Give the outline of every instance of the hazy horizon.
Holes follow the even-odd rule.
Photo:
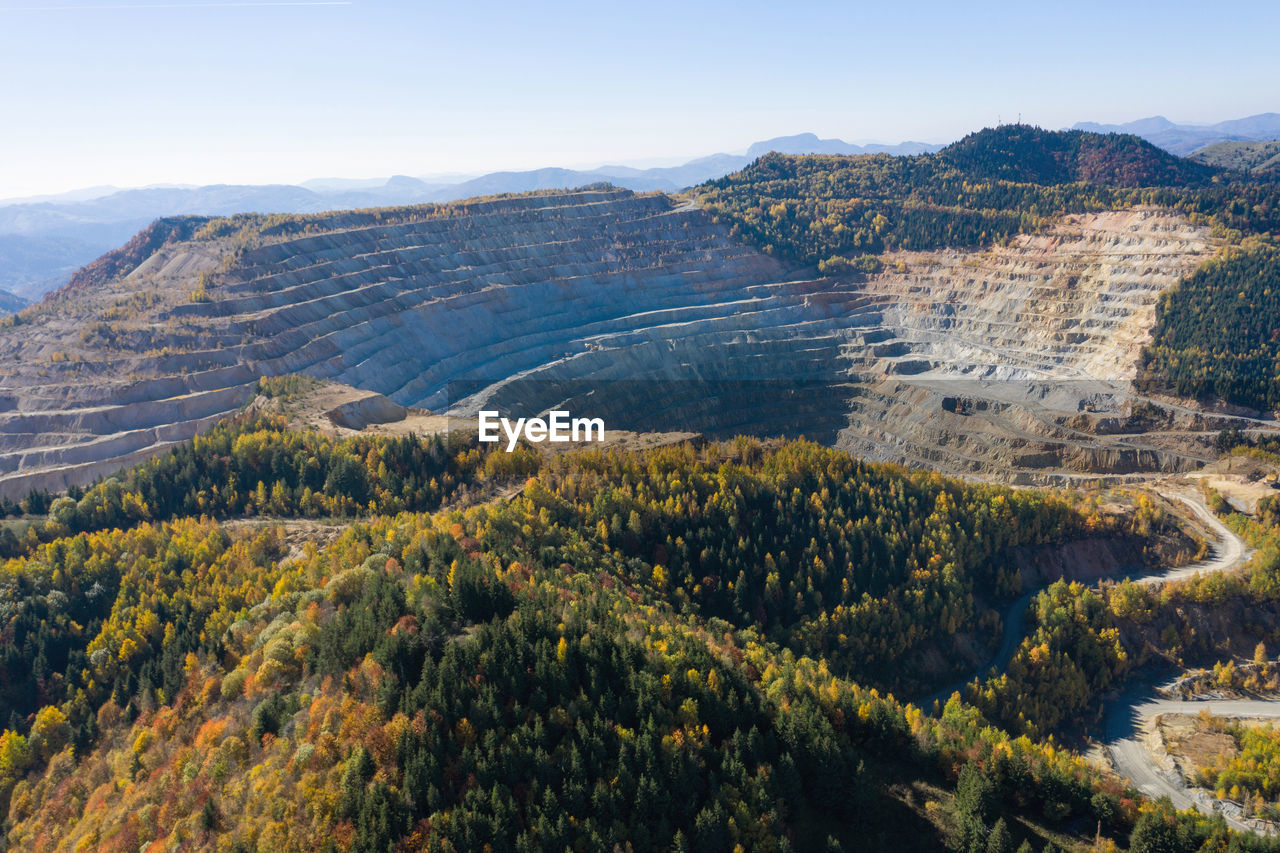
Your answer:
[[[779,11],[767,3],[652,3],[618,15],[587,3],[555,2],[535,7],[496,3],[440,8],[387,0],[220,2],[70,2],[39,5],[0,1],[0,68],[15,85],[0,96],[0,110],[15,131],[0,139],[0,199],[53,194],[104,185],[299,183],[320,178],[463,173],[685,160],[743,149],[754,141],[804,132],[855,141],[946,143],[985,126],[1017,120],[1054,128],[1081,122],[1120,123],[1160,114],[1180,123],[1206,124],[1277,109],[1269,84],[1280,72],[1280,58],[1269,43],[1280,14],[1270,3],[1231,2],[1210,20],[1183,3],[1077,4],[1064,10],[993,2],[978,8],[929,3],[885,9],[881,4],[814,2]]]

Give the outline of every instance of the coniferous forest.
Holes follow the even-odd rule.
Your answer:
[[[1257,241],[1208,261],[1174,289],[1162,296],[1152,344],[1147,350],[1143,381],[1150,387],[1169,390],[1181,396],[1200,397],[1211,395],[1260,410],[1273,410],[1280,406],[1280,287],[1280,251],[1274,244]]]
[[[12,523],[28,525],[0,572],[5,618],[0,776],[10,849],[409,850],[857,850],[903,844],[913,849],[1051,849],[1085,825],[1137,851],[1150,835],[1174,831],[1187,852],[1229,843],[1226,827],[1154,807],[1048,739],[1072,707],[1084,708],[1128,665],[1116,644],[1127,621],[1164,620],[1204,595],[1275,597],[1271,562],[1243,586],[1153,595],[1121,586],[1102,599],[1063,583],[1037,598],[1034,630],[1005,676],[932,709],[907,704],[930,687],[906,661],[935,655],[965,634],[988,646],[999,633],[999,611],[1022,587],[1009,554],[1100,532],[1142,540],[1164,524],[1155,506],[1114,518],[1078,496],[970,484],[860,461],[810,443],[750,440],[625,451],[486,455],[467,440],[362,437],[340,441],[290,430],[265,415],[242,415],[200,440]],[[333,472],[348,469],[378,507],[318,503]],[[1263,842],[1230,836],[1231,849],[1261,849]]]

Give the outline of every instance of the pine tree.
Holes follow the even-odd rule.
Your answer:
[[[995,823],[986,842],[986,853],[1013,853],[1013,846],[1010,832],[1004,819],[1000,817]]]
[[[961,770],[958,778],[956,792],[956,806],[961,815],[974,817],[980,822],[986,823],[994,804],[995,786],[973,763],[965,765]]]

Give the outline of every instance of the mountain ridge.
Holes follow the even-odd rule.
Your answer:
[[[1185,156],[1212,144],[1234,141],[1267,141],[1280,139],[1280,113],[1268,112],[1242,118],[1203,125],[1175,123],[1160,115],[1120,124],[1111,124],[1091,122],[1077,122],[1070,129],[1099,133],[1128,133],[1140,136],[1152,143],[1175,154]]]
[[[241,213],[306,213],[451,201],[504,193],[570,188],[605,182],[630,190],[676,192],[743,168],[759,155],[751,153],[759,148],[804,154],[813,145],[839,148],[842,153],[918,153],[938,147],[919,143],[859,146],[833,139],[821,140],[811,133],[754,143],[747,154],[719,153],[692,159],[680,165],[639,168],[610,164],[591,169],[551,167],[529,170],[505,170],[447,181],[444,176],[419,177],[398,175],[383,179],[316,179],[296,184],[215,184],[199,186],[172,186],[76,191],[59,195],[0,201],[0,286],[31,302],[65,283],[75,270],[125,242],[157,218],[182,215],[220,216]]]
[[[709,183],[687,201],[607,187],[482,198],[463,203],[284,216],[178,217],[159,221],[76,274],[71,285],[0,330],[0,358],[13,411],[0,414],[4,491],[13,496],[36,484],[59,488],[185,439],[245,402],[258,376],[303,372],[385,395],[398,405],[466,415],[479,407],[533,406],[593,396],[590,404],[621,429],[787,433],[977,476],[1001,471],[1025,481],[1108,472],[1135,476],[1196,466],[1211,451],[1160,438],[1109,438],[1132,404],[1128,385],[1156,298],[1214,248],[1208,227],[1177,211],[1146,208],[1150,193],[1123,188],[1213,174],[1137,139],[1008,126],[979,132],[940,153],[906,158],[768,155],[739,175]],[[985,449],[946,436],[973,428],[965,415],[980,406],[992,414]],[[1183,409],[1170,416],[1179,430],[1210,428]]]
[[[1280,140],[1250,142],[1226,142],[1216,143],[1201,149],[1192,154],[1189,159],[1223,169],[1260,175],[1280,174]]]
[[[0,287],[29,302],[64,284],[75,270],[125,242],[155,219],[177,215],[228,215],[247,212],[300,213],[450,201],[491,194],[568,188],[606,182],[631,190],[676,192],[737,171],[770,151],[786,154],[889,154],[906,156],[939,151],[943,146],[918,142],[861,145],[803,133],[755,142],[742,154],[720,153],[692,159],[680,165],[641,168],[607,164],[593,169],[550,168],[502,171],[468,177],[440,175],[421,177],[398,175],[383,179],[315,179],[297,184],[177,186],[169,185],[124,189],[100,187],[56,195],[0,201]],[[1130,133],[1179,154],[1215,141],[1280,137],[1280,114],[1267,113],[1206,126],[1177,125],[1160,116],[1116,126],[1082,122],[1074,128],[1102,133]],[[1186,127],[1195,130],[1196,145],[1181,142]]]

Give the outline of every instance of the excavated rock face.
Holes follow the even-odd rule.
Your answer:
[[[1206,453],[1180,447],[1188,430],[1215,427],[1167,406],[1169,435],[1125,435],[1135,358],[1152,322],[1156,296],[1210,251],[1206,232],[1172,215],[1144,210],[1074,217],[1047,233],[985,252],[894,256],[906,269],[869,279],[809,279],[735,240],[702,211],[667,199],[612,190],[543,194],[474,202],[385,224],[343,213],[316,219],[303,237],[244,240],[203,236],[168,241],[126,275],[58,296],[24,324],[0,332],[0,495],[87,481],[196,433],[249,400],[257,376],[302,372],[385,395],[393,404],[464,414],[491,407],[528,415],[555,405],[626,429],[803,434],[871,456],[924,464],[962,473],[1028,479],[1074,472],[1136,473],[1190,468]]]
[[[977,253],[903,254],[889,260],[905,263],[907,271],[879,276],[865,286],[884,306],[883,340],[848,355],[866,381],[837,444],[869,457],[927,465],[960,474],[996,476],[1020,482],[1042,482],[1081,473],[1122,475],[1187,470],[1212,457],[1210,435],[1231,420],[1133,396],[1132,384],[1141,347],[1149,340],[1158,294],[1189,272],[1213,250],[1206,231],[1169,212],[1138,210],[1067,217],[1046,234],[1018,237],[1011,245]],[[1154,413],[1140,425],[1133,416],[1135,408]]]

